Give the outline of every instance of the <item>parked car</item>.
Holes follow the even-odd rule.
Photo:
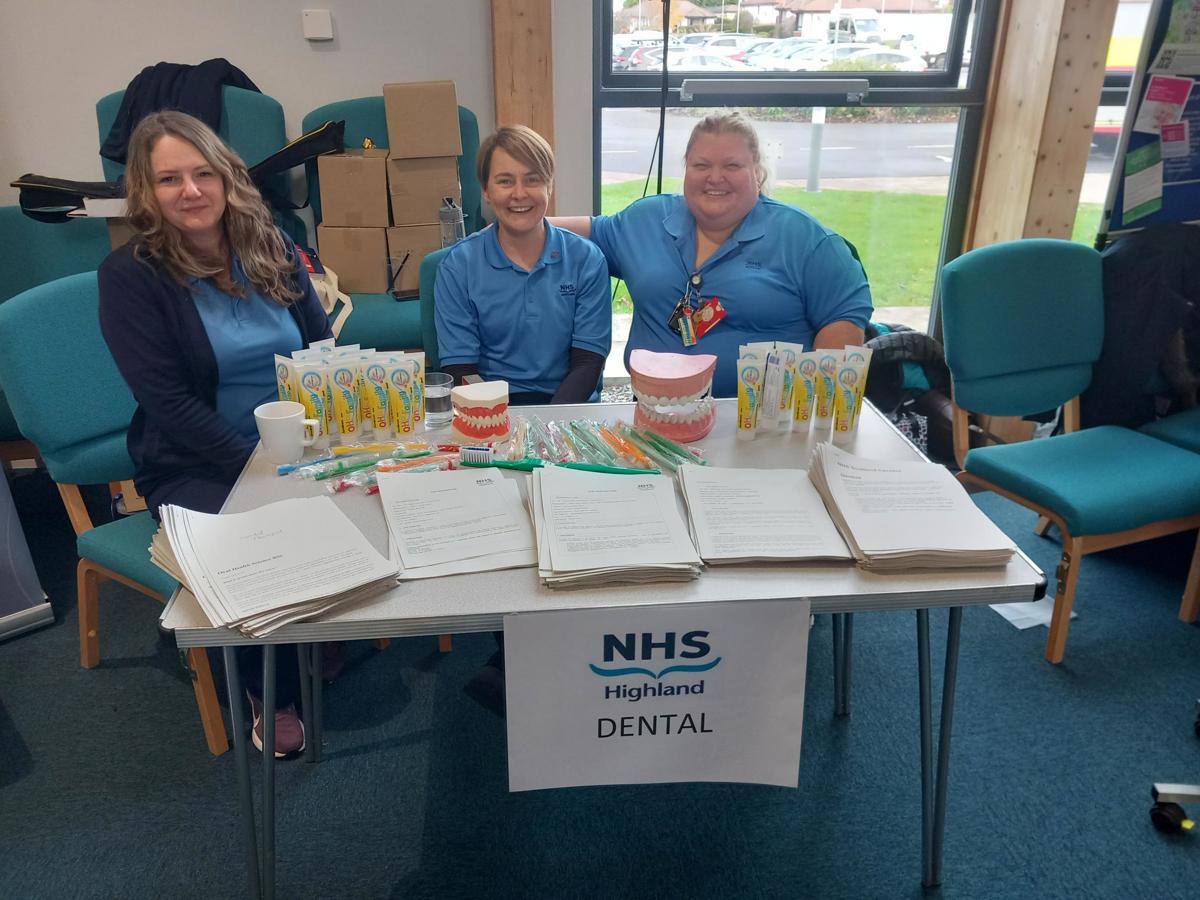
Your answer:
[[[719,35],[711,33],[696,33],[683,36],[679,41],[685,46],[694,47],[703,45],[712,38]]]
[[[865,50],[878,49],[877,45],[854,43],[845,44],[826,44],[808,48],[803,48],[789,57],[779,61],[775,71],[811,71],[826,68],[833,60],[842,59],[851,54]]]
[[[730,55],[731,58],[740,62],[746,62],[750,56],[763,52],[772,47],[778,43],[778,39],[771,38],[761,40],[749,46],[745,49]]]
[[[686,48],[671,48],[668,64],[671,71],[682,72],[715,72],[754,71],[752,67],[723,56],[706,53],[702,47],[698,53]],[[639,71],[662,71],[662,52],[660,48],[647,51],[639,64]]]
[[[770,70],[775,69],[777,60],[789,58],[794,54],[804,50],[811,50],[825,46],[825,42],[815,38],[798,38],[794,37],[781,40],[764,49],[748,52],[744,61],[753,67],[764,70]]]
[[[759,36],[726,33],[713,35],[703,46],[705,52],[716,55],[725,55],[729,56],[744,51],[753,46],[761,43],[763,39]]]
[[[865,68],[882,71],[923,72],[927,69],[926,62],[915,54],[894,50],[877,48],[857,51],[842,57],[843,61],[860,65]]]

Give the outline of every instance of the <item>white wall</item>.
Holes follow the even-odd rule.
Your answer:
[[[7,182],[26,172],[83,180],[102,179],[94,104],[103,95],[123,88],[144,67],[160,61],[194,63],[221,55],[243,70],[261,90],[283,104],[289,138],[299,134],[302,116],[323,103],[378,93],[387,81],[451,79],[456,82],[459,102],[476,112],[483,136],[494,128],[490,3],[486,0],[211,0],[187,3],[174,0],[39,0],[32,2],[4,2],[0,38],[0,204],[16,203],[16,192]],[[556,128],[563,154],[559,209],[584,210],[590,202],[591,16],[587,0],[555,0],[555,58],[563,72],[556,74]],[[333,14],[335,41],[310,44],[301,33],[302,8],[328,8]]]

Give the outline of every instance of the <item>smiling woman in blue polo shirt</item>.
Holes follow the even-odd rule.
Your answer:
[[[719,356],[712,391],[717,396],[735,396],[738,346],[747,342],[780,339],[804,344],[806,348],[833,348],[860,343],[873,306],[865,274],[842,238],[805,212],[761,195],[765,174],[754,128],[736,112],[709,116],[697,123],[687,144],[683,195],[660,195],[641,199],[613,216],[556,218],[556,223],[594,241],[604,253],[612,276],[626,280],[634,305],[626,356],[637,347],[662,352],[707,353]],[[673,324],[679,319],[676,310],[702,313],[692,320],[709,328],[690,347]],[[715,297],[721,307],[710,306]]]
[[[554,177],[553,151],[542,137],[525,126],[503,127],[481,144],[476,164],[484,195],[496,215],[496,224],[456,244],[440,263],[435,290],[435,311],[442,368],[461,382],[466,375],[479,374],[486,380],[505,380],[510,385],[510,405],[586,402],[597,387],[611,343],[611,290],[605,258],[595,245],[549,223],[545,216]]]

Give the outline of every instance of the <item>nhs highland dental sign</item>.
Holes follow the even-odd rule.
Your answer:
[[[745,782],[795,787],[798,781],[809,621],[809,602],[789,600],[565,611],[511,615],[505,619],[510,790],[514,791],[585,785],[698,781]]]

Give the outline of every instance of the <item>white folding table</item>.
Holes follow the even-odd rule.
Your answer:
[[[311,762],[321,759],[319,645],[326,641],[498,631],[507,613],[761,599],[808,598],[814,613],[833,613],[835,714],[848,715],[851,640],[854,612],[909,609],[916,611],[921,752],[922,880],[927,887],[940,884],[949,755],[962,610],[965,605],[1034,601],[1046,592],[1045,574],[1020,552],[1005,567],[879,574],[835,563],[711,566],[692,582],[555,590],[541,586],[532,568],[404,582],[376,600],[311,621],[289,624],[258,641],[210,624],[190,592],[178,590],[162,614],[162,627],[174,633],[180,647],[224,647],[251,895],[271,897],[274,891],[274,757],[264,752],[261,832],[255,824],[241,691],[234,654],[236,646],[260,643],[264,649],[264,709],[273,709],[274,645],[301,644],[302,693]],[[763,468],[806,468],[813,442],[829,435],[809,430],[762,435],[750,443],[735,439],[735,400],[718,400],[717,422],[711,434],[697,444],[712,465]],[[326,489],[320,482],[276,475],[274,466],[257,452],[247,465],[222,511],[239,512],[290,497],[320,494]],[[869,459],[921,460],[921,454],[879,413],[865,403],[859,432],[846,449]],[[388,553],[387,529],[379,498],[354,490],[337,495],[337,503],[381,552]],[[936,750],[933,725],[928,609],[950,609]],[[512,408],[509,413],[551,419],[632,420],[633,404]],[[274,746],[274,717],[264,716],[264,747]],[[506,470],[505,475],[523,482],[526,475]],[[444,431],[429,434],[440,440]]]

